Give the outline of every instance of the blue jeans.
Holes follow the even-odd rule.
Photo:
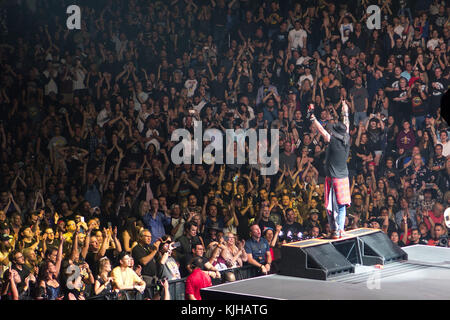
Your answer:
[[[405,15],[405,17],[407,12],[408,16],[408,17],[411,22],[412,20],[412,16],[410,8],[403,8],[399,9],[397,16],[398,14],[398,16]]]
[[[346,205],[339,205],[339,210],[336,214],[336,212],[332,212],[332,214],[327,214],[329,224],[332,231],[344,231],[345,225],[346,209]]]
[[[418,129],[418,130],[423,128],[425,121],[425,116],[417,116],[416,118],[415,116],[416,122],[416,129]]]
[[[354,117],[354,125],[358,127],[361,120],[362,121],[364,122],[367,118],[367,112],[365,111],[361,112],[355,112]]]

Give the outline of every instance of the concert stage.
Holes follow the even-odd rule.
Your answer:
[[[252,300],[270,299],[277,300],[410,300],[448,299],[450,292],[450,248],[445,248],[417,245],[403,248],[407,254],[408,260],[395,261],[383,266],[354,265],[354,273],[348,273],[328,278],[327,281],[279,275],[270,275],[219,285],[201,290],[204,299],[217,300],[229,299]]]

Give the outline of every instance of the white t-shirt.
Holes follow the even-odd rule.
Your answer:
[[[192,97],[194,95],[196,88],[197,90],[198,81],[195,79],[187,79],[185,82],[185,87],[188,91],[187,97]]]
[[[401,25],[399,25],[394,28],[394,33],[395,33],[400,37],[402,38],[402,34],[404,30],[404,27]]]
[[[432,39],[428,40],[426,47],[429,48],[431,47],[432,50],[436,50],[435,49],[439,44],[439,39]]]
[[[45,85],[44,89],[44,93],[46,96],[50,94],[50,92],[55,92],[53,93],[58,94],[58,87],[55,81],[53,80],[58,76],[58,72],[55,70],[53,70],[51,77],[52,75],[52,77],[49,82]],[[47,80],[48,79],[50,78],[50,72],[47,70],[46,69],[43,73]]]
[[[157,152],[158,152],[160,148],[160,144],[158,140],[155,138],[153,138],[145,143],[145,148],[147,149],[151,143],[152,144],[154,145]],[[147,138],[153,135],[154,136],[159,136],[159,132],[155,129],[148,129],[146,133],[146,136]]]
[[[297,65],[307,64],[308,62],[311,58],[312,57],[307,56],[305,57],[301,56],[301,57],[297,59],[296,64]]]
[[[298,30],[297,30],[294,29],[289,32],[289,41],[291,45],[291,48],[296,49],[300,48],[302,49],[303,48],[304,40],[305,39],[307,38],[307,34],[305,30],[302,29]]]
[[[448,156],[450,155],[450,140],[448,140],[445,144],[441,142],[442,146],[443,146],[443,150],[442,152],[443,156],[447,157]]]
[[[312,85],[314,82],[313,77],[310,73],[310,75],[302,75],[299,79],[298,84],[300,87],[302,83],[305,79],[309,79],[311,82]]]
[[[347,24],[342,24],[340,28],[341,37],[342,43],[345,43],[349,38],[350,33],[354,32],[353,31],[353,24],[351,23]]]
[[[140,101],[146,102],[149,96],[146,92],[142,91],[139,94],[135,95],[133,101],[134,99],[135,108],[133,108],[137,111],[140,111],[141,109],[141,103]]]
[[[81,90],[86,88],[84,83],[85,77],[85,75],[83,71],[79,69],[78,68],[75,72],[76,76],[73,81],[73,90]]]
[[[99,113],[97,117],[97,124],[101,127],[103,127],[105,123],[109,121],[110,119],[110,112],[108,112],[104,107]]]

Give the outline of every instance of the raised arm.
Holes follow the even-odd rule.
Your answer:
[[[310,119],[312,123],[317,129],[319,133],[323,136],[326,143],[329,143],[331,138],[330,134],[327,132],[316,118],[312,112]],[[314,105],[312,104],[310,104],[309,109],[310,110],[314,110]],[[309,112],[311,111],[307,111]]]

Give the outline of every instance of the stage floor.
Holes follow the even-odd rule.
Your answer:
[[[333,278],[327,281],[315,280],[277,275],[264,276],[215,286],[201,290],[206,299],[242,299],[246,300],[261,299],[290,300],[408,300],[450,299],[450,248],[442,248],[418,245],[402,248],[408,254],[408,261],[395,262],[384,266],[380,269],[372,266],[355,266],[355,274],[349,274]]]

